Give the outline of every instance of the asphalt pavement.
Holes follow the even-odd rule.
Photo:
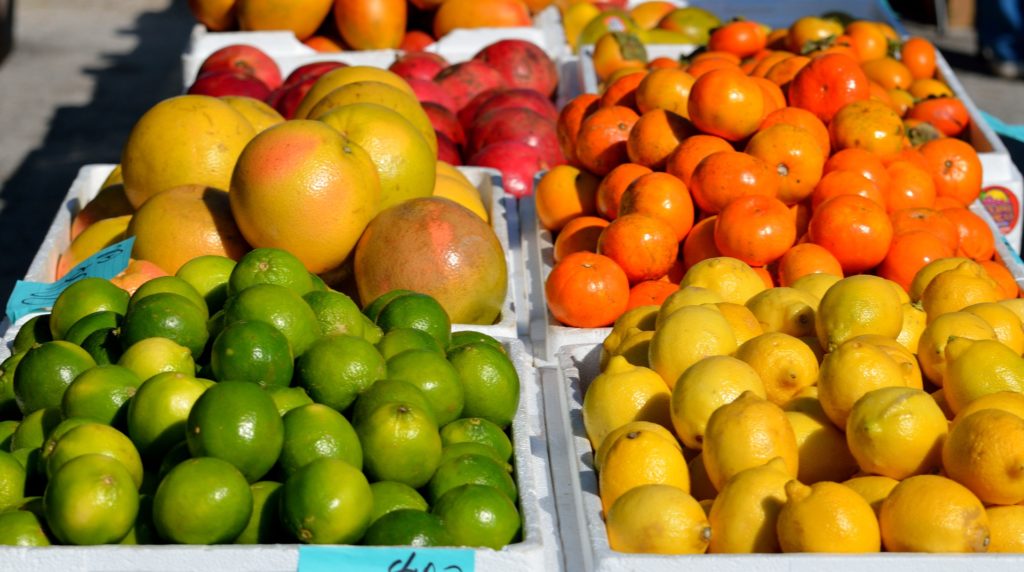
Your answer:
[[[183,0],[15,0],[14,49],[0,65],[0,299],[6,299],[16,279],[23,277],[80,165],[118,162],[122,144],[135,120],[156,102],[181,92],[181,55],[186,48],[193,21]],[[973,53],[973,37],[969,30],[951,30],[940,38],[934,27],[907,22],[909,32],[933,39],[940,47],[978,107],[1011,124],[1024,124],[1024,81],[1003,81],[987,75]]]

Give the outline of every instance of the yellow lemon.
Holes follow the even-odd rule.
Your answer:
[[[814,273],[800,277],[791,284],[792,287],[810,294],[820,301],[831,286],[840,281],[843,277],[825,273]],[[817,304],[814,309],[817,310]]]
[[[682,373],[692,365],[705,357],[732,354],[736,348],[735,336],[725,317],[715,309],[702,306],[686,306],[674,312],[659,325],[650,343],[649,352],[650,367],[659,374],[669,388],[673,388]]]
[[[988,519],[981,501],[967,488],[950,479],[935,475],[916,475],[900,482],[882,503],[879,518],[883,546],[890,552],[986,552],[990,537]]]
[[[720,407],[732,402],[745,392],[749,390],[761,398],[765,398],[765,388],[761,378],[755,370],[745,362],[730,356],[712,356],[701,360],[688,368],[679,378],[672,392],[671,411],[672,422],[677,436],[688,447],[694,449],[702,449],[706,426],[711,415]]]
[[[902,305],[894,289],[888,281],[880,277],[869,275],[854,275],[841,280],[830,287],[821,300],[816,315],[816,331],[822,347],[827,351],[831,351],[850,338],[863,334],[875,334],[894,339],[899,335],[903,322]]]
[[[932,383],[937,386],[943,386],[947,366],[945,350],[950,338],[954,336],[977,340],[995,340],[996,336],[992,327],[978,316],[962,312],[954,312],[941,316],[930,322],[922,333],[917,354],[922,373]]]
[[[845,430],[848,415],[857,400],[870,391],[885,387],[905,387],[903,373],[899,363],[877,345],[854,339],[842,344],[834,351],[827,354],[822,362],[818,382],[819,397],[822,407],[830,420],[839,428]]]
[[[976,263],[962,263],[954,268],[937,274],[928,284],[922,294],[921,300],[922,308],[926,312],[929,323],[942,314],[959,311],[969,306],[985,302],[996,302],[1002,298],[998,285],[990,278],[982,267]]]
[[[979,397],[960,409],[953,420],[954,425],[960,420],[977,411],[984,409],[997,409],[1005,411],[1024,418],[1024,394],[1016,391],[1000,391]]]
[[[690,482],[690,494],[700,501],[712,500],[717,496],[718,492],[710,480],[703,462],[703,453],[701,451],[688,462]]]
[[[707,304],[716,304],[722,302],[723,298],[717,293],[707,288],[698,286],[681,287],[666,298],[659,309],[655,324],[656,327],[663,323],[668,316],[683,307]]]
[[[618,438],[608,451],[599,474],[599,491],[604,511],[608,511],[618,498],[634,487],[646,484],[662,484],[674,486],[689,494],[689,477],[686,460],[675,444],[668,442],[664,437],[643,429],[626,433]]]
[[[736,337],[737,345],[741,345],[747,341],[765,332],[755,315],[746,306],[729,302],[718,302],[720,303],[714,304],[730,324]]]
[[[703,447],[704,463],[710,479],[719,491],[728,479],[745,469],[761,465],[776,457],[781,457],[793,477],[797,476],[799,458],[795,434],[784,412],[776,405],[760,397],[753,392],[747,391],[734,401],[717,409],[708,420]]]
[[[943,412],[947,420],[953,420],[956,415],[951,409],[945,396],[945,389],[940,388],[930,394],[932,398]]]
[[[930,262],[920,269],[915,275],[912,281],[908,294],[912,302],[918,302],[920,301],[924,291],[932,279],[940,273],[955,268],[961,264],[966,263],[975,263],[970,259],[962,257],[949,257],[947,258],[941,258]]]
[[[867,501],[877,516],[881,508],[881,504],[899,482],[895,479],[888,477],[877,475],[863,476],[855,477],[841,483],[854,491]]]
[[[747,341],[737,349],[735,356],[750,365],[763,381],[767,399],[780,406],[788,402],[803,389],[814,385],[817,381],[819,370],[818,360],[812,349],[800,339],[780,332],[768,332]]]
[[[601,368],[605,368],[608,360],[615,352],[630,331],[635,328],[645,331],[654,331],[659,310],[659,306],[647,305],[630,309],[623,313],[614,323],[611,331],[602,343]]]
[[[682,453],[682,448],[674,434],[668,429],[660,425],[646,421],[634,421],[626,424],[610,432],[606,437],[599,448],[595,450],[593,462],[595,469],[600,470],[607,453],[611,446],[618,438],[627,433],[642,429],[661,436],[674,445]]]
[[[728,257],[714,257],[706,259],[695,264],[685,273],[680,283],[680,289],[689,286],[701,286],[719,294],[723,301],[744,304],[756,294],[766,289],[766,285],[760,276],[747,264],[737,259]]]
[[[825,481],[807,486],[793,479],[785,487],[787,499],[779,514],[777,529],[782,552],[863,553],[881,551],[881,542],[878,522],[869,503],[853,490],[838,483]]]
[[[992,340],[971,340],[966,338],[952,337],[945,349],[947,367],[943,387],[946,399],[954,413],[958,413],[961,409],[982,396],[1003,391],[1024,392],[1024,358],[998,341]]]
[[[1013,506],[996,506],[988,507],[986,511],[990,525],[991,539],[988,552],[999,553],[1019,553],[1024,552],[1024,506],[1020,505]]]
[[[627,333],[626,337],[614,351],[613,355],[618,355],[623,357],[631,364],[644,367],[649,367],[649,347],[654,335],[654,331],[644,331],[637,328],[631,328]]]
[[[671,393],[659,376],[650,369],[634,366],[618,356],[611,359],[607,368],[590,383],[586,390],[583,403],[583,422],[593,447],[596,451],[607,435],[615,429],[632,421],[650,421],[672,429],[669,411]]]
[[[1006,307],[1012,311],[1024,322],[1024,298],[1012,298],[1000,300],[998,303]]]
[[[458,180],[471,187],[475,188],[472,182],[456,167],[444,161],[437,160],[435,172]]]
[[[922,333],[927,324],[927,315],[922,309],[912,303],[905,303],[902,305],[903,313],[903,322],[901,330],[896,339],[899,343],[905,347],[912,353],[916,355],[918,351],[919,344]]]
[[[775,458],[767,463],[742,471],[726,482],[713,502],[709,516],[713,533],[709,548],[709,553],[767,553],[780,551],[776,530],[778,515],[786,501],[785,486],[793,477],[785,461],[780,458]]]
[[[849,450],[843,432],[836,428],[822,411],[819,415],[801,411],[788,411],[784,412],[793,429],[797,441],[799,460],[797,477],[799,481],[808,484],[824,481],[837,481],[848,478],[858,470],[857,464]]]
[[[438,172],[435,177],[435,184],[433,190],[433,196],[443,197],[451,200],[465,207],[485,221],[489,221],[489,216],[478,191],[476,188],[460,180]]]
[[[925,391],[904,387],[886,387],[868,392],[856,402],[849,415],[846,427],[846,441],[861,470],[868,473],[886,476],[899,480],[915,475],[933,472],[940,467],[942,446],[948,430],[948,421],[936,402]]]
[[[923,389],[923,377],[916,356],[896,340],[876,335],[860,335],[853,339],[874,345],[881,349],[897,362],[900,367],[904,382],[907,387]]]
[[[948,476],[968,488],[983,502],[989,504],[1008,505],[1021,503],[1024,499],[1024,419],[1008,412],[996,409],[985,409],[973,413],[957,422],[953,427],[942,448],[942,461]]]
[[[757,318],[765,332],[778,332],[797,337],[812,335],[815,333],[815,308],[819,305],[819,300],[809,293],[790,287],[776,287],[761,292],[747,301],[746,305]]]
[[[635,487],[618,498],[608,511],[606,521],[609,545],[614,550],[629,553],[682,554],[701,554],[706,551],[711,535],[711,529],[707,518],[699,502],[686,492],[672,486],[659,484],[650,484]]]
[[[1018,354],[1024,353],[1024,324],[1014,311],[1005,305],[997,302],[987,302],[964,307],[963,311],[977,316],[981,318],[992,327],[998,340]]]

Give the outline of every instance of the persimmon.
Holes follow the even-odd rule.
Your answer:
[[[727,23],[712,30],[707,44],[709,50],[730,52],[741,58],[749,57],[766,47],[767,43],[767,35],[764,27],[756,22],[744,20],[735,20]]]
[[[568,221],[558,233],[553,244],[553,259],[556,263],[573,253],[582,251],[591,252],[596,252],[598,238],[605,227],[609,224],[608,220],[594,216],[579,216]]]
[[[706,133],[717,135],[729,141],[739,141],[753,133],[762,121],[765,114],[765,105],[763,92],[757,82],[737,69],[723,69],[711,71],[697,78],[691,89],[688,104],[689,117],[696,127]]]
[[[915,98],[911,93],[904,89],[899,89],[898,88],[888,90],[888,94],[892,109],[903,119],[909,110],[915,103]]]
[[[595,111],[599,105],[599,95],[586,93],[574,98],[561,109],[556,124],[556,133],[560,148],[568,163],[575,166],[580,166],[575,151],[576,142],[583,119]]]
[[[561,230],[569,220],[579,216],[596,214],[596,191],[601,179],[590,173],[568,165],[561,165],[553,168],[542,176],[535,187],[534,195],[538,220],[544,228],[554,232]]]
[[[616,166],[625,162],[628,158],[626,143],[631,129],[639,117],[631,108],[621,106],[602,107],[585,118],[581,124],[576,143],[576,155],[581,165],[597,175],[606,175]]]
[[[720,57],[715,57],[693,61],[686,66],[685,71],[692,76],[695,80],[705,74],[711,71],[721,69],[728,69],[742,72],[739,68],[738,64],[729,59]]]
[[[866,178],[875,183],[878,188],[884,192],[888,188],[889,177],[884,164],[879,157],[865,150],[856,148],[850,148],[836,152],[827,159],[823,170],[826,174],[834,170],[852,170],[860,173]]]
[[[700,261],[721,256],[715,243],[714,231],[717,215],[697,221],[683,242],[682,249],[683,270],[687,270]]]
[[[883,164],[887,167],[894,162],[901,161],[910,163],[926,171],[929,170],[926,160],[919,150],[911,147],[908,147],[893,155],[882,157]]]
[[[825,158],[818,143],[812,135],[801,127],[782,123],[758,130],[746,145],[745,152],[761,159],[773,170],[778,180],[778,198],[787,205],[793,205],[810,196],[822,175]]]
[[[672,58],[665,56],[661,56],[653,59],[648,62],[647,67],[648,70],[666,69],[681,69],[678,61]]]
[[[767,115],[760,125],[758,130],[763,130],[773,125],[782,124],[794,125],[807,131],[814,139],[821,149],[823,157],[827,159],[830,154],[831,146],[828,129],[822,121],[809,111],[800,108],[787,106],[776,110]]]
[[[609,220],[615,219],[618,215],[621,198],[631,183],[641,176],[653,172],[650,168],[635,163],[624,163],[617,166],[602,179],[598,186],[596,194],[596,207],[598,214]]]
[[[982,166],[977,151],[969,144],[958,139],[944,138],[927,142],[920,149],[928,170],[935,182],[937,195],[953,198],[965,206],[973,202],[979,195],[982,184]]]
[[[707,156],[700,162],[695,170],[688,186],[696,204],[704,213],[717,213],[736,197],[754,194],[778,197],[778,178],[769,165],[763,160],[746,153],[731,151],[720,151]]]
[[[928,40],[920,37],[911,37],[902,43],[900,50],[900,60],[907,68],[915,79],[933,78],[936,70],[937,59],[935,46]]]
[[[938,97],[918,101],[907,113],[908,118],[926,121],[934,126],[947,137],[957,137],[965,131],[970,123],[970,116],[964,103],[958,97]]]
[[[632,182],[620,198],[619,213],[622,215],[638,213],[661,219],[671,226],[675,234],[677,242],[681,242],[688,234],[694,223],[694,208],[692,199],[686,186],[681,180],[668,173],[656,172],[643,175]]]
[[[900,285],[904,290],[909,292],[911,283],[919,270],[932,261],[953,256],[953,250],[938,237],[924,230],[911,230],[894,236],[888,252],[876,271],[877,275],[888,279]]]
[[[913,81],[907,90],[916,100],[922,100],[937,97],[950,97],[955,94],[950,87],[942,81],[931,78],[918,78]]]
[[[658,170],[663,169],[668,157],[684,139],[695,133],[695,129],[690,122],[683,117],[673,112],[662,109],[654,109],[642,114],[630,131],[627,141],[627,154],[631,162],[643,165]]]
[[[678,243],[673,228],[666,222],[658,218],[638,213],[620,215],[603,230],[598,241],[598,252],[614,260],[624,271],[631,285],[642,281],[659,279],[666,275],[678,255]]]
[[[678,290],[678,283],[660,280],[651,280],[638,283],[630,288],[627,310],[642,306],[652,305],[659,306],[664,302],[666,298]]]
[[[885,57],[888,49],[888,39],[880,27],[874,22],[861,20],[853,22],[846,26],[844,33],[849,37],[853,46],[862,62],[867,62]]]
[[[789,84],[788,93],[790,105],[807,109],[819,117],[823,122],[828,123],[839,109],[845,105],[854,101],[868,99],[869,95],[868,79],[855,59],[847,55],[835,53],[821,55],[814,59],[800,70]]]
[[[951,220],[957,227],[960,240],[956,252],[957,256],[963,256],[978,261],[991,259],[995,252],[995,237],[993,231],[983,219],[965,207],[942,209],[942,214]]]
[[[794,57],[794,54],[786,51],[770,51],[766,56],[757,61],[748,74],[753,77],[764,77],[774,65],[786,59]]]
[[[833,147],[836,151],[851,148],[859,148],[881,157],[895,154],[901,150],[904,136],[904,125],[897,113],[888,105],[872,100],[854,101],[839,109],[828,126]]]
[[[600,99],[599,107],[622,106],[627,107],[635,111],[636,109],[636,90],[643,79],[648,73],[644,71],[635,71],[623,75],[609,82]]]
[[[810,274],[823,273],[843,277],[843,271],[839,262],[832,253],[823,247],[810,242],[794,245],[786,251],[778,261],[776,271],[780,286],[789,286],[800,277]]]
[[[929,173],[915,164],[901,160],[888,164],[887,169],[890,176],[890,182],[886,196],[886,205],[889,212],[910,208],[929,208],[933,206],[936,194],[936,189],[934,181]]]
[[[786,98],[784,93],[778,85],[764,78],[757,77],[750,78],[757,83],[762,92],[764,103],[764,117],[772,112],[787,106]]]
[[[748,75],[753,76],[753,70],[762,60],[769,57],[770,55],[778,53],[777,51],[771,49],[766,46],[765,48],[760,50],[756,53],[742,60],[740,66],[741,71],[742,71]]]
[[[893,108],[893,103],[887,90],[875,81],[869,80],[869,96],[868,100],[883,103],[888,107]]]
[[[896,88],[901,89],[907,89],[911,84],[914,78],[909,69],[901,62],[894,58],[886,56],[872,61],[863,62],[861,67],[869,79],[877,83],[887,90]]]
[[[939,210],[931,208],[906,208],[890,212],[890,220],[892,221],[894,234],[898,234],[914,230],[924,230],[938,237],[951,249],[955,251],[959,243],[959,230],[956,224]]]
[[[824,202],[834,197],[844,195],[857,195],[868,199],[884,208],[887,204],[885,194],[871,181],[858,172],[849,170],[835,170],[827,173],[821,178],[813,190],[811,197],[812,209],[816,209]]]
[[[693,172],[701,161],[710,154],[719,151],[730,151],[734,150],[729,142],[717,136],[702,134],[698,134],[685,139],[666,159],[665,171],[677,177],[689,186]]]
[[[741,62],[741,58],[735,54],[730,52],[719,50],[707,49],[697,53],[690,58],[690,63],[694,63],[712,59],[721,59],[732,63],[739,66]]]
[[[814,16],[804,16],[793,22],[788,29],[786,40],[786,46],[792,53],[801,54],[813,49],[812,44],[817,44],[838,36],[844,33],[843,26],[836,20]]]
[[[635,96],[637,109],[641,113],[645,113],[655,109],[664,109],[688,118],[687,104],[690,91],[695,80],[690,74],[677,67],[669,69],[657,69],[649,72],[641,81],[637,87]]]
[[[593,52],[593,62],[596,75],[600,81],[605,81],[618,69],[637,66],[642,67],[647,63],[647,53],[644,45],[636,35],[628,32],[607,32],[596,41]]]
[[[555,264],[545,283],[545,293],[548,307],[555,319],[567,326],[589,328],[609,326],[628,308],[629,284],[625,273],[612,259],[599,254],[587,252],[575,252]]]
[[[824,247],[834,255],[847,275],[860,273],[875,267],[885,259],[892,237],[892,224],[883,207],[868,199],[855,195],[841,195],[828,200],[815,209],[809,224],[808,235],[810,241]]]
[[[732,200],[718,215],[714,230],[715,244],[722,255],[739,259],[754,267],[766,265],[781,257],[796,241],[796,226],[791,212],[785,204],[776,198],[760,195],[746,195]]]
[[[784,91],[788,90],[789,84],[801,69],[811,62],[811,58],[804,56],[794,56],[778,62],[765,72],[764,78],[780,86]]]

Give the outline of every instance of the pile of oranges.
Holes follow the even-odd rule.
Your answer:
[[[803,17],[786,29],[771,31],[752,21],[733,21],[713,30],[706,48],[683,62],[662,58],[647,61],[634,50],[609,49],[595,54],[595,68],[604,85],[602,94],[580,94],[563,108],[558,119],[558,141],[569,163],[546,172],[535,193],[540,224],[555,234],[554,267],[546,281],[547,306],[559,322],[574,327],[606,327],[631,307],[660,303],[677,289],[683,273],[701,260],[725,255],[751,265],[768,286],[787,285],[806,273],[825,272],[842,276],[873,272],[908,289],[916,272],[933,260],[956,256],[978,261],[1010,297],[1019,291],[1010,273],[996,260],[993,233],[985,221],[967,209],[981,191],[982,169],[976,150],[964,140],[970,120],[964,105],[936,75],[936,51],[926,39],[912,38],[902,42],[886,23]]]

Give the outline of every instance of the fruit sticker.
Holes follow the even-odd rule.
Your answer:
[[[450,549],[432,548],[419,550],[408,547],[376,547],[372,549],[352,546],[299,546],[299,572],[319,572],[340,570],[356,572],[473,572],[475,564],[474,551],[469,549]]]
[[[981,192],[980,196],[982,203],[997,224],[1002,234],[1007,235],[1015,230],[1020,212],[1020,205],[1016,196],[1006,187],[995,185],[984,188]]]

